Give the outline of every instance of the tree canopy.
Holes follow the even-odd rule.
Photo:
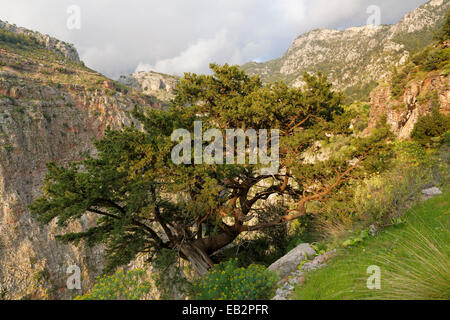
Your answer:
[[[168,110],[153,110],[137,107],[134,114],[144,126],[142,130],[132,127],[121,130],[107,130],[103,139],[95,141],[97,155],[64,167],[52,163],[48,165],[48,172],[43,185],[43,196],[35,200],[31,208],[41,222],[47,224],[56,219],[60,227],[89,213],[98,216],[97,225],[80,233],[67,233],[57,237],[63,241],[77,243],[82,240],[90,244],[103,243],[106,248],[106,256],[109,270],[128,263],[140,253],[148,253],[151,257],[163,249],[175,250],[184,259],[189,261],[198,274],[203,275],[214,265],[212,254],[230,244],[242,233],[259,231],[286,223],[306,215],[308,203],[312,201],[326,201],[331,194],[353,179],[358,179],[364,172],[377,170],[390,155],[385,141],[388,137],[388,130],[384,128],[376,129],[370,137],[354,136],[351,128],[351,115],[343,111],[341,94],[334,91],[324,75],[304,75],[305,88],[291,88],[283,83],[262,84],[258,76],[249,77],[237,66],[211,64],[212,75],[199,75],[187,73],[178,85],[173,106]],[[202,121],[204,129],[215,128],[226,134],[226,129],[277,129],[280,133],[279,151],[280,165],[278,174],[260,174],[261,164],[175,164],[170,156],[177,141],[172,141],[172,133],[179,128],[194,132],[194,121]],[[305,161],[305,151],[315,148],[317,141],[334,135],[345,135],[351,137],[351,143],[340,152],[312,162]],[[265,209],[269,203],[294,203],[289,209],[284,207],[267,215]]]

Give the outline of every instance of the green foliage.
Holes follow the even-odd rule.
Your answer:
[[[180,260],[173,250],[164,249],[159,252],[157,256],[153,261],[152,279],[154,280],[155,285],[158,290],[161,299],[171,300],[181,296],[185,296],[191,289],[191,283],[188,281],[184,272],[180,266]]]
[[[419,199],[421,190],[430,183],[439,184],[446,180],[445,172],[448,167],[442,157],[430,153],[419,143],[412,141],[400,141],[391,143],[393,156],[385,166],[380,165],[377,170],[370,173],[366,170],[366,175],[359,181],[355,181],[333,195],[325,202],[310,203],[309,211],[316,213],[313,219],[310,223],[309,232],[312,241],[321,240],[330,242],[339,247],[346,240],[357,237],[349,231],[354,230],[357,235],[372,224],[383,225],[389,225],[398,218],[405,208]]]
[[[423,65],[429,54],[432,49],[432,47],[430,46],[414,54],[411,58],[411,62],[418,66]]]
[[[398,43],[402,44],[408,52],[415,53],[413,52],[418,52],[422,50],[427,46],[433,44],[433,34],[436,30],[439,24],[437,22],[436,26],[432,26],[431,28],[424,28],[424,29],[411,32],[401,33],[395,36],[393,40]]]
[[[415,166],[419,166],[427,163],[427,156],[426,149],[420,144],[414,141],[404,140],[406,141],[396,141],[394,149],[396,154],[397,165],[401,165],[410,167]]]
[[[420,75],[420,72],[429,72],[437,70],[444,70],[444,74],[450,67],[450,49],[442,45],[442,42],[448,39],[448,34],[450,11],[449,12],[446,22],[436,38],[441,43],[435,46],[430,45],[424,48],[423,45],[415,50],[409,50],[412,52],[417,52],[411,56],[406,64],[398,69],[394,68],[391,81],[391,87],[393,98],[399,98],[403,94],[409,81]]]
[[[195,284],[194,289],[196,299],[201,300],[261,300],[270,299],[274,293],[275,286],[278,280],[276,274],[267,270],[265,266],[251,265],[247,268],[239,268],[237,259],[218,264],[210,270],[209,274]]]
[[[365,239],[367,239],[369,235],[369,231],[368,230],[364,230],[360,232],[358,236],[354,236],[348,239],[342,243],[343,248],[344,247],[348,247],[357,245],[363,243]]]
[[[446,40],[450,39],[450,9],[447,14],[446,19],[440,31],[436,33],[435,38],[436,40],[440,42],[444,42]]]
[[[419,118],[418,122],[416,123],[412,133],[412,138],[423,145],[431,145],[435,142],[434,138],[439,138],[445,133],[450,130],[450,116],[440,113],[438,108],[434,108],[432,113]]]
[[[450,61],[450,48],[440,49],[442,48],[436,48],[438,49],[431,50],[429,51],[427,56],[423,62],[425,72],[426,71],[431,71],[444,68]]]
[[[312,199],[326,200],[326,196],[368,172],[377,170],[388,162],[390,146],[385,143],[390,131],[381,127],[368,137],[356,137],[350,128],[353,112],[346,112],[342,105],[342,93],[335,92],[325,76],[321,74],[304,76],[306,85],[304,89],[292,88],[281,82],[264,86],[258,77],[249,77],[237,66],[221,66],[212,64],[213,75],[186,74],[178,85],[174,105],[168,110],[145,110],[137,106],[134,115],[143,125],[143,131],[132,127],[116,131],[106,130],[104,139],[95,142],[97,155],[64,167],[50,164],[43,185],[43,196],[35,200],[30,207],[40,222],[47,224],[56,219],[60,227],[81,219],[87,211],[98,216],[97,225],[83,232],[59,235],[57,239],[74,244],[85,241],[90,245],[100,243],[106,246],[107,271],[112,271],[134,259],[138,253],[146,252],[153,258],[164,249],[181,251],[180,256],[196,267],[199,274],[204,274],[213,263],[209,256],[236,240],[244,231],[264,231],[273,227],[274,235],[268,236],[275,245],[280,244],[282,229],[275,228],[303,216],[304,204]],[[195,121],[203,121],[203,131],[214,127],[226,137],[226,129],[280,129],[280,174],[260,175],[261,164],[194,164],[194,151],[190,157],[191,163],[179,165],[172,162],[172,149],[179,143],[170,139],[175,129],[183,128],[192,133]],[[327,140],[331,136],[342,136],[349,142],[323,160],[306,164],[300,160],[304,152],[311,149],[318,140]],[[292,200],[298,208],[280,207],[276,210],[262,210],[270,196]],[[252,226],[247,222],[256,217],[259,225]],[[351,163],[355,159],[361,159],[355,164]]]
[[[359,85],[357,85],[350,87],[344,91],[345,99],[345,103],[348,104],[354,103],[356,101],[369,101],[370,99],[370,93],[376,88],[378,84],[377,82],[372,80],[368,83],[364,83]]]
[[[244,238],[235,241],[234,246],[222,250],[218,255],[221,261],[225,261],[234,258],[238,258],[240,266],[246,267],[252,264],[258,264],[268,266],[292,249],[293,244],[300,240],[303,231],[301,221],[296,221],[289,224],[283,224],[262,230],[253,236],[252,239]],[[281,205],[268,205],[257,209],[262,223],[268,222],[275,216],[281,215],[288,210]]]
[[[399,98],[405,91],[406,86],[408,82],[408,76],[412,69],[412,65],[411,64],[407,64],[407,65],[403,67],[399,70],[395,67],[392,75],[391,86],[391,88],[392,94],[394,98]]]
[[[28,46],[34,46],[38,45],[37,41],[35,38],[25,35],[13,33],[3,29],[0,29],[0,42],[5,42],[13,44],[18,44]]]
[[[450,296],[450,280],[448,272],[450,261],[448,254],[450,241],[448,229],[450,202],[450,195],[448,191],[443,195],[435,198],[414,207],[403,217],[400,225],[396,224],[379,232],[376,237],[369,237],[360,245],[338,250],[338,256],[321,269],[307,275],[305,284],[296,288],[295,299],[304,300],[356,300],[360,299],[383,300],[433,300],[437,299],[448,300]],[[366,285],[368,277],[367,268],[373,264],[381,268],[381,290],[369,290]]]
[[[144,296],[150,292],[151,288],[150,284],[144,280],[144,276],[145,272],[142,270],[134,270],[126,272],[121,270],[110,276],[106,275],[98,279],[91,293],[81,296],[76,297],[75,300],[141,300]]]
[[[398,217],[403,211],[408,203],[417,201],[421,190],[430,180],[430,174],[429,169],[425,170],[424,166],[413,166],[407,170],[401,169],[393,170],[385,174],[372,177],[356,188],[353,202],[355,207],[356,214],[370,223],[389,224],[392,218]]]

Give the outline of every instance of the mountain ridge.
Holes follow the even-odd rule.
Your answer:
[[[41,34],[40,32],[34,31],[21,27],[16,26],[15,24],[11,24],[6,21],[0,20],[0,28],[14,34],[26,36],[34,39],[40,44],[47,49],[52,51],[61,53],[64,57],[76,63],[81,63],[81,61],[78,52],[73,44],[68,43],[55,38],[48,35]]]
[[[260,74],[264,82],[269,82],[283,80],[289,85],[296,87],[303,86],[302,77],[304,72],[314,72],[319,71],[326,74],[337,89],[345,92],[349,100],[367,100],[371,91],[377,86],[377,82],[389,75],[392,68],[405,62],[412,52],[422,49],[432,42],[433,32],[439,29],[450,6],[450,2],[446,0],[431,0],[403,17],[398,23],[393,25],[367,26],[353,27],[345,30],[315,29],[297,37],[282,57],[262,63],[250,62],[241,66],[248,74]]]

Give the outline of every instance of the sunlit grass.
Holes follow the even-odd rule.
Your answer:
[[[407,300],[422,299],[450,299],[450,276],[449,272],[450,262],[449,254],[450,250],[449,220],[450,206],[450,191],[443,195],[430,200],[411,209],[406,216],[406,221],[399,225],[387,228],[377,236],[368,240],[361,246],[348,249],[342,249],[338,256],[325,268],[307,275],[305,285],[297,288],[293,298],[302,300],[333,299],[351,300],[356,299],[387,299],[392,300],[403,299]],[[381,267],[381,290],[369,290],[366,285],[368,277],[367,268],[372,265]]]

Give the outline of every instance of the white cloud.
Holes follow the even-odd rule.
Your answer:
[[[219,30],[212,39],[200,39],[195,43],[189,46],[178,55],[172,58],[159,60],[153,65],[141,62],[135,71],[147,71],[151,70],[163,73],[178,75],[182,75],[186,71],[198,73],[204,73],[208,72],[207,68],[211,62],[218,63],[240,64],[244,61],[248,61],[255,58],[260,51],[264,49],[267,45],[267,41],[262,41],[258,43],[251,42],[243,46],[239,46],[238,39],[231,37],[227,30]]]
[[[404,13],[415,8],[426,0],[393,1],[389,0],[239,0],[166,0],[127,0],[126,2],[117,0],[0,0],[0,19],[55,36],[63,40],[74,43],[88,66],[114,78],[139,69],[151,68],[165,73],[181,74],[186,71],[199,73],[208,71],[209,62],[241,64],[253,60],[263,61],[281,56],[297,36],[313,28],[324,27],[340,28],[364,24],[367,19],[366,8],[370,5],[379,5],[382,10],[382,23],[392,23],[398,21]],[[74,3],[81,8],[81,30],[68,30],[66,26],[68,16],[67,8]]]
[[[208,39],[200,39],[194,44],[190,46],[175,57],[157,61],[155,65],[150,65],[142,63],[139,64],[136,71],[151,70],[164,73],[182,75],[183,70],[194,72],[199,72],[204,71],[204,65],[210,62],[212,57],[217,57],[223,55],[225,52],[233,54],[233,52],[228,52],[236,49],[230,46],[227,40],[227,34],[226,30],[221,30],[216,34],[214,38]]]

